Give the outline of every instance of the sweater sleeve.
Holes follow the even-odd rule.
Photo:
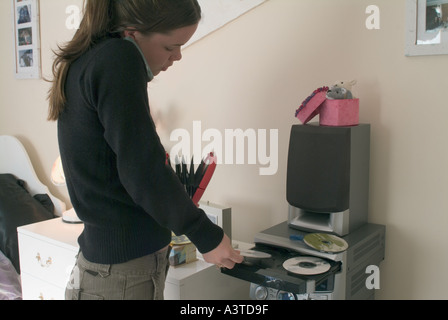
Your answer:
[[[184,234],[188,236],[201,253],[206,253],[217,247],[223,238],[223,231],[209,220],[205,213],[194,205],[173,170],[166,163],[166,153],[157,134],[155,126],[150,114],[147,87],[147,79],[145,65],[140,54],[133,44],[118,40],[105,47],[95,58],[88,73],[87,80],[91,85],[89,94],[91,101],[104,128],[104,137],[111,149],[115,153],[117,170],[122,185],[136,204],[141,207],[162,226],[167,228],[179,235]]]

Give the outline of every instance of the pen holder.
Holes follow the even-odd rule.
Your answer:
[[[217,159],[213,152],[208,154],[206,158],[202,160],[196,171],[195,169],[193,160],[194,158],[191,159],[190,167],[189,171],[184,157],[182,157],[182,164],[180,161],[178,156],[176,156],[175,172],[180,181],[184,186],[186,191],[192,200],[195,205],[198,206],[199,202],[207,187],[214,173],[217,163]],[[169,157],[167,154],[167,165],[170,165]]]

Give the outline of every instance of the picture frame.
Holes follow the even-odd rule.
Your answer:
[[[39,4],[39,0],[13,0],[13,9],[14,43],[14,70],[16,79],[41,79],[41,64],[40,41]]]
[[[406,41],[405,56],[411,56],[438,55],[448,54],[448,0],[407,0],[406,7]]]

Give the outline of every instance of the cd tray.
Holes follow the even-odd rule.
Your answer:
[[[240,264],[235,265],[234,269],[228,269],[222,268],[221,272],[230,276],[259,285],[297,294],[313,293],[316,287],[341,270],[341,262],[325,259],[330,265],[330,269],[324,273],[316,275],[300,275],[288,272],[283,266],[284,261],[292,258],[302,256],[297,252],[282,248],[274,247],[262,244],[257,244],[252,250],[263,252],[270,254],[272,258],[256,259],[251,259]]]

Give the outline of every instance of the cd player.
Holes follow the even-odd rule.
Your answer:
[[[221,269],[222,273],[250,282],[251,286],[250,292],[251,298],[259,300],[268,299],[294,300],[301,299],[314,299],[357,300],[374,298],[374,290],[365,285],[369,273],[365,272],[370,265],[379,266],[385,255],[385,226],[373,224],[366,224],[342,238],[347,245],[346,251],[335,253],[321,252],[309,246],[303,241],[294,240],[304,238],[310,233],[291,228],[284,222],[257,234],[252,252],[264,253],[263,258],[256,258],[261,254],[255,254],[250,258],[246,257],[243,263],[231,269]]]

